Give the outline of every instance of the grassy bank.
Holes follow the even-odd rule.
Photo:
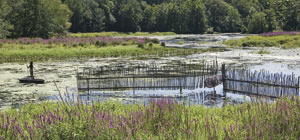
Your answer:
[[[148,44],[140,46],[138,45],[119,45],[113,46],[99,47],[95,45],[82,46],[78,46],[72,47],[74,46],[52,45],[43,45],[39,44],[33,45],[16,45],[4,44],[0,49],[0,56],[1,56],[0,60],[4,61],[7,60],[41,60],[53,59],[58,60],[72,58],[98,57],[109,57],[132,56],[140,56],[155,55],[160,56],[185,55],[202,52],[203,51],[209,51],[207,50],[185,49],[166,48],[158,44],[152,45]]]
[[[300,35],[291,35],[265,36],[260,35],[256,36],[251,36],[240,39],[225,41],[224,44],[233,47],[280,47],[288,49],[289,48],[296,48],[300,47]]]
[[[153,33],[147,32],[139,32],[131,33],[115,32],[102,32],[98,33],[73,33],[68,35],[68,36],[73,37],[98,37],[102,36],[111,37],[122,37],[139,36],[165,36],[176,35],[176,33],[170,32],[151,32]]]
[[[81,102],[72,104],[67,102],[55,103],[29,104],[23,107],[19,110],[9,110],[4,112],[0,112],[0,138],[11,139],[217,139],[299,139],[300,137],[300,102],[298,97],[290,99],[281,99],[272,104],[262,103],[248,103],[236,106],[229,106],[222,108],[208,108],[201,106],[184,106],[168,99],[153,101],[148,105],[127,105],[119,103],[94,103],[91,105],[86,105]]]
[[[132,56],[136,57],[154,55],[159,56],[163,56],[186,55],[208,51],[215,51],[215,49],[206,49],[202,50],[196,49],[190,49],[168,48],[161,45],[159,40],[155,39],[143,38],[124,38],[102,37],[71,37],[67,38],[54,38],[48,39],[32,38],[34,39],[26,38],[22,38],[14,40],[0,40],[0,61],[5,62],[29,60],[45,60],[52,59],[56,60],[78,58],[103,57],[111,57]]]

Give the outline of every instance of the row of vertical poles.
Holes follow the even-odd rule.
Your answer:
[[[77,87],[79,91],[82,90],[88,91],[89,96],[92,92],[92,90],[113,90],[118,89],[118,87],[127,89],[132,88],[135,95],[136,89],[147,89],[147,87],[151,88],[160,89],[173,89],[179,90],[182,95],[185,88],[189,89],[202,88],[206,76],[218,73],[217,72],[217,61],[215,61],[210,65],[204,61],[200,64],[193,65],[191,60],[191,63],[182,64],[174,66],[173,65],[169,66],[169,65],[158,67],[155,62],[151,68],[147,65],[136,66],[132,68],[126,67],[122,67],[122,65],[118,65],[114,67],[103,66],[95,68],[83,68],[83,72],[77,72]]]
[[[226,69],[225,64],[222,64],[222,77],[224,94],[226,94],[226,91],[241,92],[243,92],[249,94],[267,96],[272,97],[293,96],[293,95],[300,96],[299,90],[300,88],[300,77],[295,77],[294,73],[291,75],[287,75],[280,73],[272,73],[264,71],[259,72],[255,71],[256,72],[252,72],[249,70],[232,70],[226,71]]]

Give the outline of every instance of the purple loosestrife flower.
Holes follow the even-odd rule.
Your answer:
[[[40,121],[38,121],[36,125],[37,128],[42,128],[41,125]]]
[[[126,128],[126,130],[128,138],[130,137],[131,131],[129,128]]]
[[[23,134],[22,128],[21,130],[19,123],[18,125],[17,123],[16,128],[19,134]]]
[[[111,119],[109,122],[109,128],[112,129],[113,127],[113,123]]]
[[[10,125],[10,123],[8,121],[5,126],[5,127],[7,131]]]
[[[8,114],[6,117],[6,118],[8,125],[10,122],[10,118]]]
[[[134,135],[136,133],[137,129],[138,128],[134,127],[132,129],[132,134]]]
[[[47,121],[47,122],[50,126],[52,122],[50,118],[48,118]]]
[[[259,35],[261,36],[272,36],[287,35],[300,35],[300,32],[292,31],[294,32],[273,32],[263,33]]]
[[[248,133],[250,133],[250,129],[249,125],[247,125],[247,129]]]

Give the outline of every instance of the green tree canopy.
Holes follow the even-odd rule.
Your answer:
[[[66,5],[62,4],[61,0],[25,0],[23,1],[19,0],[12,6],[13,8],[12,13],[10,13],[12,23],[14,26],[14,31],[13,36],[18,37],[40,37],[47,38],[54,35],[66,33],[67,30],[70,25],[68,21],[71,15],[71,11],[69,9]]]
[[[270,32],[277,29],[281,29],[291,31],[300,29],[300,0],[0,0],[0,38],[9,37],[40,37],[47,38],[56,35],[61,35],[67,32],[97,32],[108,31],[131,32],[143,31],[152,32],[165,32],[188,33],[223,32],[236,32],[251,33]]]
[[[0,0],[0,38],[4,38],[9,35],[10,35],[10,31],[8,30],[12,29],[12,26],[7,19],[7,17],[6,17],[11,10],[11,6],[10,8],[9,6],[5,0]]]
[[[104,30],[105,26],[105,14],[103,9],[101,8],[100,7],[98,3],[93,0],[84,0],[86,1],[78,0],[66,0],[65,2],[69,7],[72,10],[73,14],[71,18],[72,25],[70,29],[71,32],[100,32]]]
[[[237,9],[236,9],[227,3],[222,0],[208,0],[206,4],[207,10],[207,15],[209,23],[209,26],[213,27],[214,31],[221,32],[236,32],[240,31],[241,23],[240,15]]]
[[[143,12],[141,8],[141,4],[138,1],[134,0],[127,0],[127,2],[121,6],[119,13],[120,17],[119,21],[121,31],[126,32],[134,32],[141,31],[141,29],[140,24],[143,18]]]
[[[261,33],[266,32],[268,27],[267,24],[265,17],[266,17],[266,14],[262,12],[260,12],[253,14],[251,17],[251,19],[248,26],[249,33]]]

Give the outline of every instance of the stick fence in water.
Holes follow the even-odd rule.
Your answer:
[[[178,90],[189,89],[191,90],[204,87],[204,79],[210,75],[215,75],[218,71],[218,67],[217,62],[207,63],[204,62],[200,64],[182,64],[175,66],[158,66],[154,64],[149,66],[150,65],[139,65],[131,67],[118,66],[108,67],[87,68],[83,68],[82,71],[77,73],[77,86],[79,91],[102,90],[100,91],[109,90],[145,90],[149,89],[154,90]]]
[[[253,95],[259,95],[271,97],[277,98],[275,97],[290,96],[298,96],[299,94],[299,84],[300,78],[295,76],[294,74],[290,75],[285,74],[281,73],[271,73],[267,71],[253,71],[241,69],[230,69],[225,71],[227,72],[224,72],[225,68],[225,65],[222,66],[222,73],[227,75],[223,77],[223,85],[224,91],[239,92],[248,94]]]

